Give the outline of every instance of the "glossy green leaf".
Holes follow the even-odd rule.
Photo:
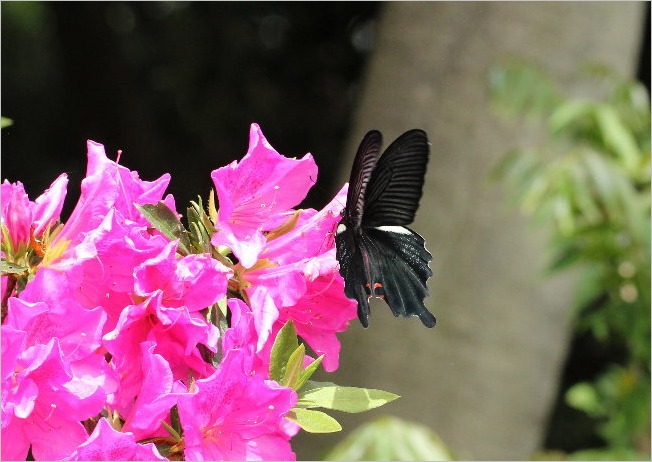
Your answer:
[[[332,382],[325,382],[310,380],[308,380],[303,387],[302,393],[303,392],[319,388],[332,387],[338,386],[338,385]]]
[[[283,386],[294,388],[298,380],[302,370],[302,366],[305,355],[305,346],[301,343],[290,356],[283,372],[283,376],[280,382]]]
[[[398,395],[388,392],[380,390],[352,387],[336,386],[329,386],[327,387],[311,389],[300,392],[297,406],[307,408],[313,408],[318,407],[352,413],[362,412],[373,409],[393,401],[399,397]]]
[[[317,369],[321,363],[325,355],[321,355],[300,373],[299,377],[296,384],[292,387],[296,390],[300,390],[309,379],[314,373]]]
[[[300,426],[304,431],[311,433],[331,433],[341,431],[342,429],[341,425],[334,418],[323,412],[319,411],[298,408],[294,408],[287,417],[287,418]]]
[[[178,252],[184,255],[189,255],[191,252],[191,247],[190,240],[186,231],[181,222],[174,212],[167,207],[162,201],[156,204],[151,204],[135,205],[138,209],[154,228],[158,230],[171,240],[179,240]]]
[[[299,345],[294,324],[289,320],[279,331],[272,347],[270,358],[270,378],[280,383],[283,378],[288,361]]]

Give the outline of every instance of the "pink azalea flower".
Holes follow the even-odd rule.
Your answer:
[[[254,267],[243,274],[247,286],[245,290],[253,310],[256,329],[259,335],[257,348],[260,352],[269,340],[272,332],[289,319],[293,320],[298,333],[315,351],[318,355],[325,354],[323,362],[325,370],[330,372],[338,368],[340,344],[336,334],[345,330],[348,326],[349,321],[357,317],[356,303],[345,296],[343,290],[343,281],[338,271],[333,239],[329,236],[334,230],[340,218],[339,213],[346,197],[346,185],[322,211],[308,210],[304,217],[302,212],[296,225],[290,231],[268,242],[260,257],[269,259],[271,263]]]
[[[24,459],[31,445],[35,459],[163,459],[153,445],[138,445],[137,440],[167,435],[161,421],[169,422],[171,408],[177,403],[184,432],[185,459],[257,460],[262,459],[294,460],[289,441],[300,428],[285,418],[298,399],[294,391],[268,379],[271,346],[280,328],[291,319],[300,337],[319,355],[327,372],[338,368],[340,344],[336,336],[357,316],[355,302],[345,297],[335,257],[333,234],[346,198],[346,187],[322,210],[294,210],[316,180],[317,168],[310,153],[298,160],[283,157],[268,143],[257,124],[251,124],[249,150],[241,160],[211,172],[220,205],[212,244],[228,246],[240,261],[231,270],[207,254],[177,256],[177,244],[153,228],[134,205],[161,201],[170,178],[167,174],[152,182],[140,180],[137,173],[108,159],[101,144],[88,141],[88,172],[82,183],[82,195],[66,225],[47,247],[44,259],[23,291],[9,301],[2,331],[2,442],[2,459]],[[25,249],[59,217],[68,180],[64,173],[33,203],[20,183],[3,182],[1,210],[8,250]],[[202,310],[227,296],[227,284],[235,271],[232,288],[239,286],[247,301],[228,299],[231,321],[219,345],[219,329],[205,319]],[[125,421],[121,432],[114,429],[101,418],[90,438],[80,422],[98,415],[104,406]],[[203,358],[198,345],[223,356],[218,368]],[[163,201],[175,211],[172,195]]]
[[[270,358],[271,342],[267,342],[265,345],[270,347],[259,352],[256,347],[258,343],[258,334],[255,327],[253,311],[240,299],[231,298],[226,302],[231,313],[230,327],[224,333],[222,344],[223,351],[234,350],[242,350],[245,354],[245,369],[256,373],[264,378],[268,378]]]
[[[248,281],[253,284],[247,291],[252,305],[259,335],[258,350],[262,349],[271,337],[272,332],[290,319],[294,322],[297,334],[305,340],[318,355],[325,354],[323,362],[324,368],[328,373],[336,370],[339,364],[339,356],[340,344],[336,334],[347,329],[349,322],[357,317],[357,306],[355,301],[348,299],[343,292],[343,280],[332,262],[336,262],[333,249],[326,254],[292,264],[261,270],[248,276]],[[314,275],[314,268],[322,271]]]
[[[302,297],[306,290],[306,282],[299,266],[293,265],[276,266],[256,268],[245,273],[246,282],[248,286],[245,290],[253,311],[255,326],[258,333],[258,340],[257,349],[261,350],[270,337],[273,326],[279,316],[280,309],[285,306],[293,306]]]
[[[340,274],[336,270],[319,274],[315,279],[309,277],[305,294],[292,306],[283,307],[280,311],[277,324],[283,324],[291,319],[294,323],[297,334],[306,341],[315,352],[317,356],[324,354],[323,365],[325,371],[330,372],[335,371],[339,365],[339,354],[341,346],[336,334],[346,330],[351,320],[357,318],[357,303],[343,296],[344,283]],[[323,259],[333,260],[334,256],[326,254]]]
[[[80,198],[67,222],[54,242],[68,242],[72,247],[80,242],[88,232],[96,229],[104,219],[110,210],[114,209],[120,212],[125,218],[142,226],[148,226],[148,222],[135,207],[134,204],[156,203],[161,199],[170,179],[170,174],[165,174],[158,179],[151,182],[140,180],[137,172],[128,169],[107,158],[103,145],[89,140],[87,144],[88,152],[88,162],[86,176],[82,181]],[[174,211],[173,198],[168,196],[165,202]]]
[[[156,447],[153,443],[138,444],[133,433],[125,431],[121,432],[114,429],[103,416],[98,422],[93,432],[88,439],[76,448],[71,455],[62,460],[97,460],[101,461],[120,460],[168,460],[161,455]]]
[[[7,226],[9,233],[8,240],[15,252],[21,246],[27,246],[30,241],[30,231],[33,226],[33,236],[40,237],[48,226],[59,219],[65,197],[68,179],[65,173],[59,176],[44,193],[33,202],[29,200],[22,183],[18,182],[12,184],[5,180],[1,186],[1,197],[2,223]]]
[[[178,410],[184,432],[186,460],[295,460],[296,456],[290,447],[289,440],[296,431],[296,427],[288,425],[284,417],[296,403],[297,395],[292,389],[282,387],[273,381],[264,380],[257,375],[250,375],[245,367],[245,353],[240,350],[229,350],[215,373],[209,377],[195,382],[195,392],[179,397]]]
[[[279,154],[268,142],[257,124],[252,124],[250,130],[250,142],[248,152],[239,162],[235,161],[228,166],[217,169],[211,173],[219,203],[218,220],[212,242],[215,246],[227,245],[245,268],[249,268],[255,263],[266,242],[263,231],[268,230],[267,224],[302,201],[317,178],[317,167],[311,155],[307,154],[300,160],[287,158]]]
[[[292,263],[323,254],[334,248],[334,232],[341,218],[340,211],[344,208],[348,188],[346,184],[320,212],[313,209],[302,210],[294,227],[288,232],[268,241],[260,258],[267,258],[281,265]],[[334,258],[332,263],[337,264]]]
[[[99,413],[105,401],[105,395],[102,388],[87,383],[85,377],[75,375],[76,371],[66,365],[57,339],[53,338],[48,343],[25,347],[25,333],[8,326],[2,326],[2,336],[3,342],[2,361],[14,365],[13,369],[6,369],[3,363],[2,404],[2,440],[11,444],[2,444],[2,459],[25,459],[30,443],[35,459],[59,459],[69,454],[86,439],[87,434],[80,422]],[[16,348],[20,341],[20,351],[17,356],[7,357],[17,353]],[[5,336],[11,346],[5,351]]]
[[[154,352],[156,344],[152,341],[147,341],[140,344],[140,362],[143,373],[143,377],[133,405],[127,413],[122,415],[126,422],[121,430],[132,432],[138,440],[158,436],[168,436],[167,432],[160,422],[164,420],[169,423],[169,411],[176,403],[178,394],[187,392],[186,388],[180,383],[173,380],[172,372],[168,363],[162,356]]]
[[[85,358],[95,352],[101,345],[102,328],[106,320],[106,314],[98,307],[91,310],[86,310],[70,299],[64,299],[58,304],[51,306],[43,302],[31,303],[18,298],[11,297],[8,304],[9,308],[7,319],[5,324],[26,332],[25,346],[30,346],[47,343],[54,337],[58,339],[62,353],[68,362]]]
[[[133,304],[132,295],[134,291],[134,270],[137,266],[159,254],[170,241],[163,236],[149,234],[146,227],[127,220],[117,210],[110,210],[95,229],[88,231],[81,242],[69,253],[69,257],[58,261],[53,265],[39,268],[34,278],[20,295],[21,299],[31,302],[45,301],[49,306],[55,306],[70,298],[85,309],[93,309],[99,305],[108,317],[104,329],[104,333],[114,328],[121,312],[127,306]]]
[[[144,297],[159,289],[163,291],[163,304],[167,307],[177,307],[184,306],[191,311],[197,311],[205,308],[215,303],[226,295],[227,284],[228,278],[233,274],[231,270],[207,254],[197,255],[189,255],[177,260],[175,256],[178,242],[174,241],[168,244],[158,255],[146,261],[134,270],[135,283],[134,290],[137,295]]]
[[[175,380],[187,380],[190,375],[203,378],[211,374],[214,370],[213,366],[204,361],[197,347],[200,342],[212,351],[216,351],[219,333],[216,327],[208,322],[198,313],[190,313],[185,307],[169,308],[162,306],[162,291],[157,291],[140,304],[128,306],[124,309],[114,330],[104,335],[104,344],[112,356],[112,362],[122,378],[119,389],[116,393],[115,406],[122,413],[129,414],[135,398],[138,394],[147,371],[143,369],[140,347],[141,342],[150,341],[155,343],[154,352],[161,355],[168,363]]]

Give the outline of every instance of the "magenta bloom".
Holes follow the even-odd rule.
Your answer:
[[[147,228],[125,219],[119,211],[110,210],[97,228],[87,232],[82,240],[73,249],[69,248],[68,257],[58,261],[52,265],[39,268],[34,278],[20,295],[21,299],[32,302],[44,301],[52,307],[70,298],[85,309],[91,309],[100,306],[108,316],[103,333],[113,329],[122,310],[133,303],[132,295],[134,291],[134,268],[159,254],[170,241],[161,235],[152,235],[147,232]]]
[[[168,436],[167,432],[162,426],[161,421],[169,422],[168,418],[170,410],[176,403],[178,394],[187,392],[186,388],[179,382],[174,382],[168,362],[160,355],[154,353],[155,343],[150,341],[140,343],[140,358],[143,375],[135,400],[128,413],[123,414],[125,422],[122,430],[132,432],[139,440],[159,436]]]
[[[264,380],[257,375],[252,375],[245,369],[245,353],[240,350],[229,350],[214,374],[208,378],[197,381],[194,393],[180,396],[178,404],[179,413],[184,432],[186,460],[295,460],[296,456],[290,447],[289,440],[296,431],[296,427],[288,425],[284,417],[296,403],[297,395],[292,389],[282,387],[273,381]]]
[[[125,218],[142,226],[148,226],[147,220],[141,216],[134,204],[156,203],[161,199],[170,179],[170,174],[165,174],[158,179],[151,182],[140,180],[137,172],[128,169],[107,158],[103,145],[90,140],[87,142],[88,158],[86,177],[82,181],[80,198],[71,215],[55,242],[65,241],[72,245],[79,243],[88,232],[96,229],[104,219],[108,212],[113,209],[120,212]],[[169,195],[164,202],[174,211],[173,198]]]
[[[163,291],[163,304],[167,307],[177,307],[184,306],[191,311],[197,311],[212,305],[225,296],[228,278],[232,275],[233,271],[208,255],[189,255],[179,259],[175,258],[177,241],[168,243],[161,253],[140,265],[134,270],[135,286],[135,293],[142,297],[148,296],[157,290]]]
[[[111,427],[108,421],[103,417],[98,422],[93,432],[87,440],[76,448],[72,454],[62,460],[96,460],[100,461],[121,460],[168,460],[162,457],[154,443],[138,444],[133,433],[127,432],[120,432]]]
[[[245,289],[250,301],[259,337],[257,348],[262,350],[270,335],[289,319],[293,319],[298,334],[319,354],[326,354],[323,361],[324,369],[329,372],[336,370],[339,364],[340,343],[335,334],[347,329],[349,321],[357,317],[356,303],[345,296],[343,290],[343,280],[338,272],[333,239],[328,235],[334,231],[340,218],[339,213],[346,197],[347,189],[346,185],[325,208],[318,212],[310,209],[302,212],[295,227],[285,234],[268,242],[259,258],[269,258],[274,264],[246,271],[244,276],[249,286]]]
[[[1,186],[1,199],[2,223],[7,226],[9,232],[8,241],[16,252],[21,245],[26,247],[30,240],[31,231],[35,237],[40,237],[50,223],[58,221],[66,194],[68,179],[66,173],[60,175],[42,195],[37,198],[34,202],[30,201],[21,182],[9,183],[6,179]],[[3,235],[3,241],[7,242],[7,238]]]
[[[335,271],[320,273],[315,277],[308,277],[304,295],[292,306],[283,307],[280,311],[276,324],[283,324],[291,319],[294,323],[297,334],[306,341],[318,356],[324,354],[323,367],[328,372],[335,371],[339,365],[339,354],[341,345],[335,334],[346,330],[351,320],[357,318],[357,304],[343,295],[344,282],[339,272]],[[332,262],[334,258],[334,248],[331,255],[326,254],[320,259]]]
[[[63,173],[44,194],[31,203],[21,183],[2,183],[3,250],[19,264],[31,244],[41,258],[31,258],[29,277],[3,278],[2,288],[16,281],[13,297],[3,297],[2,353],[2,459],[25,459],[30,447],[35,459],[96,460],[165,460],[153,444],[138,444],[142,440],[169,436],[164,424],[171,424],[170,410],[177,405],[182,429],[185,460],[295,460],[289,441],[300,428],[286,417],[297,401],[297,392],[269,379],[270,351],[281,326],[292,320],[299,337],[319,355],[324,355],[323,366],[329,372],[338,368],[340,347],[338,336],[357,315],[355,302],[345,297],[335,254],[333,235],[346,199],[346,185],[323,210],[295,210],[317,179],[317,168],[310,153],[299,159],[282,157],[268,142],[257,124],[251,124],[249,149],[242,159],[211,172],[219,203],[212,245],[229,247],[239,262],[228,268],[210,253],[180,255],[177,241],[172,241],[143,216],[137,206],[162,201],[176,214],[173,196],[163,197],[171,176],[166,174],[154,181],[142,181],[137,173],[107,158],[102,145],[88,140],[88,164],[79,201],[67,222],[50,239],[38,240],[59,219],[68,179]],[[207,321],[205,308],[235,296],[226,301],[231,314],[228,328]],[[87,433],[89,418],[98,422],[91,436]],[[113,429],[114,416],[124,423]],[[158,439],[157,444],[172,444],[170,439]],[[109,411],[111,419],[97,419]],[[314,359],[306,355],[304,367]]]
[[[70,299],[62,299],[61,303],[50,306],[43,302],[30,303],[21,299],[13,297],[9,299],[8,317],[5,324],[26,332],[25,347],[48,343],[53,337],[58,339],[61,350],[67,362],[83,359],[92,354],[101,346],[101,338],[102,328],[106,320],[106,314],[98,307],[92,310],[86,310]]]
[[[257,124],[252,124],[250,130],[250,142],[248,152],[239,162],[235,161],[225,167],[219,168],[211,173],[219,203],[218,220],[212,242],[215,246],[225,245],[230,248],[245,268],[251,267],[256,261],[266,242],[263,232],[272,229],[269,225],[285,212],[297,205],[304,199],[311,186],[317,181],[317,167],[311,155],[307,154],[299,160],[287,158],[279,154],[268,142]]]
[[[187,380],[190,375],[202,378],[208,376],[214,371],[214,367],[203,360],[197,347],[199,343],[206,345],[211,351],[216,351],[219,334],[216,327],[208,322],[198,313],[190,313],[185,307],[177,308],[167,308],[161,305],[162,292],[158,291],[139,305],[132,305],[124,309],[114,330],[105,335],[104,342],[107,349],[112,355],[112,362],[122,378],[115,400],[115,406],[122,414],[129,414],[136,398],[140,392],[144,378],[148,373],[142,360],[141,343],[151,341],[155,345],[153,352],[165,359],[175,380]]]
[[[263,378],[269,378],[269,372],[270,354],[272,342],[265,343],[262,350],[257,350],[258,340],[258,334],[255,327],[253,311],[240,299],[230,298],[227,303],[231,314],[230,326],[224,333],[222,344],[223,351],[234,350],[242,350],[245,354],[245,368],[258,374]]]
[[[80,422],[98,414],[106,400],[104,390],[90,381],[82,367],[78,369],[67,366],[57,339],[53,338],[46,344],[39,344],[29,347],[25,345],[25,332],[6,326],[2,326],[2,439],[2,460],[25,460],[30,444],[35,459],[59,459],[69,454],[86,439],[87,434]]]

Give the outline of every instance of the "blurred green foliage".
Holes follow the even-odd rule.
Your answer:
[[[646,89],[637,82],[621,78],[600,65],[587,66],[566,83],[575,96],[568,96],[544,72],[531,64],[512,62],[495,66],[490,73],[491,92],[498,108],[509,116],[525,119],[524,129],[543,128],[544,138],[535,146],[519,147],[510,152],[496,168],[495,177],[508,183],[515,205],[539,223],[553,223],[553,231],[550,243],[553,257],[549,270],[556,273],[574,267],[579,275],[576,291],[575,310],[577,334],[590,334],[597,343],[619,352],[618,359],[605,364],[593,380],[570,383],[564,392],[566,404],[587,414],[595,424],[596,437],[604,444],[565,455],[571,459],[650,459],[650,101]]]
[[[368,422],[360,426],[326,455],[323,460],[428,460],[433,461],[454,460],[453,455],[438,436],[427,427],[416,423],[405,421],[396,417],[384,416]]]

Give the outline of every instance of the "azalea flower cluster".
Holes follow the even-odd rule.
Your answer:
[[[205,460],[295,459],[289,440],[303,427],[297,415],[300,388],[320,363],[328,373],[338,369],[340,344],[336,336],[356,317],[356,303],[345,297],[331,236],[346,198],[346,185],[323,210],[295,210],[317,178],[317,167],[310,153],[297,160],[282,156],[269,144],[256,124],[251,125],[249,150],[241,160],[211,172],[217,200],[209,199],[207,208],[197,202],[187,209],[188,229],[181,225],[173,196],[164,194],[171,177],[168,173],[153,181],[141,180],[137,173],[107,158],[103,145],[88,141],[88,165],[79,200],[66,223],[59,223],[68,180],[62,173],[40,197],[31,202],[20,182],[2,184],[2,460],[26,459],[30,450],[34,459],[97,460]],[[283,353],[288,330],[303,340],[315,355],[304,355],[303,345]]]

